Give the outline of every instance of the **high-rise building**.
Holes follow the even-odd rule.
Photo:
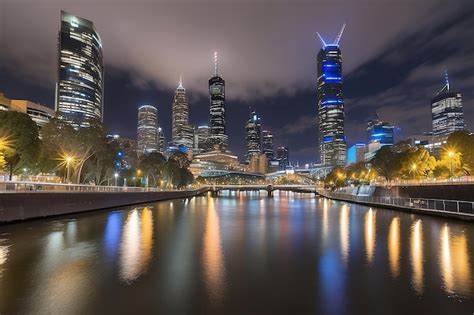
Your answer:
[[[262,133],[262,149],[263,153],[267,156],[267,158],[269,161],[274,159],[275,154],[274,149],[274,137],[270,130],[263,130]]]
[[[193,128],[189,124],[189,113],[188,102],[185,89],[182,83],[182,78],[180,78],[179,85],[175,91],[172,106],[172,144],[177,147],[183,145],[189,148],[193,148],[193,141],[194,135]]]
[[[464,130],[465,126],[463,116],[462,97],[461,93],[452,91],[451,92],[447,71],[445,77],[445,84],[444,86],[431,101],[433,134],[436,136],[446,136],[455,131]]]
[[[195,133],[196,133],[196,140],[197,144],[194,146],[196,147],[198,152],[205,152],[209,150],[209,143],[210,129],[208,125],[199,125],[201,126],[197,126]]]
[[[366,149],[366,144],[364,143],[357,143],[349,147],[349,148],[347,152],[348,158],[347,156],[347,161],[348,165],[353,164],[364,161],[365,157]]]
[[[379,142],[381,146],[388,145],[394,145],[394,126],[388,123],[377,118],[377,119],[368,120],[366,129],[367,133],[367,137],[368,143]]]
[[[249,162],[252,155],[258,154],[258,155],[262,152],[261,147],[261,120],[254,110],[253,112],[250,113],[250,117],[248,121],[245,128],[246,132],[246,161]]]
[[[290,164],[289,152],[289,148],[284,146],[278,146],[276,152],[276,158],[279,163],[279,166],[281,170],[285,170]]]
[[[158,150],[160,153],[164,153],[165,152],[167,148],[166,147],[166,138],[164,134],[164,132],[161,127],[158,127],[158,133],[157,137],[158,141]]]
[[[152,152],[158,150],[158,134],[157,121],[158,117],[157,108],[153,106],[149,105],[144,105],[139,107],[138,112],[137,140],[137,153],[140,154]]]
[[[0,92],[0,110],[11,111],[15,111],[25,113],[29,115],[31,119],[35,122],[39,129],[49,122],[49,121],[55,114],[54,110],[46,106],[33,102],[26,100],[22,100],[10,99],[4,95],[6,94]]]
[[[218,75],[218,66],[217,51],[214,56],[215,67],[214,76],[209,79],[210,107],[210,121],[209,119],[210,133],[209,142],[211,149],[226,150],[228,145],[228,137],[226,133],[225,118],[225,82],[223,78]]]
[[[61,117],[72,123],[76,126],[88,126],[87,119],[103,119],[103,107],[104,68],[103,64],[102,43],[99,35],[95,29],[92,22],[65,12],[61,10],[61,26],[58,38],[58,76],[56,86],[56,110],[60,113]]]
[[[346,138],[344,132],[344,110],[343,91],[342,68],[342,58],[339,43],[345,27],[345,23],[332,44],[327,44],[319,34],[322,45],[317,58],[318,63],[317,66],[318,77],[317,81],[318,103],[319,135],[320,160],[322,165],[331,166],[344,166],[346,163]]]

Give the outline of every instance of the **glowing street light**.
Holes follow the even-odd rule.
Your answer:
[[[411,167],[411,171],[413,175],[414,179],[415,179],[415,178],[417,167],[416,163],[413,163]]]
[[[117,186],[117,182],[119,175],[117,172],[114,174],[115,182],[115,186]]]
[[[450,176],[448,177],[452,178],[453,176],[453,165],[452,161],[454,156],[455,156],[455,152],[453,150],[449,150],[447,153],[449,158],[450,164]]]

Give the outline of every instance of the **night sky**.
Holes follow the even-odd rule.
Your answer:
[[[316,58],[320,44],[315,32],[320,32],[327,42],[332,42],[343,23],[348,23],[340,44],[343,56],[346,133],[349,144],[365,140],[365,121],[375,115],[400,127],[397,141],[416,132],[431,131],[430,99],[443,87],[444,70],[448,69],[452,90],[462,91],[465,122],[471,130],[474,126],[474,0],[429,1],[425,0],[409,1],[374,0],[358,1],[215,1],[111,1],[0,0],[0,88],[8,97],[36,101],[54,108],[54,87],[56,68],[56,43],[61,9],[93,21],[102,39],[105,65],[105,123],[109,132],[135,138],[137,109],[141,104],[157,105],[159,112],[159,124],[163,126],[168,140],[171,133],[171,109],[172,95],[182,73],[190,104],[190,121],[194,124],[207,124],[209,107],[207,84],[213,70],[213,51],[219,51],[220,73],[226,81],[227,130],[232,151],[242,157],[244,150],[244,127],[249,115],[249,107],[256,109],[262,118],[263,128],[274,131],[276,145],[289,145],[292,162],[315,162],[317,158]]]

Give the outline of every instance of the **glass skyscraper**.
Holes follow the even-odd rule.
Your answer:
[[[462,97],[461,93],[451,91],[450,88],[448,76],[446,72],[445,78],[446,82],[442,90],[438,92],[436,96],[431,100],[432,120],[433,135],[438,136],[446,136],[455,131],[464,130],[465,126],[463,116]]]
[[[284,170],[290,165],[289,148],[284,146],[278,146],[276,152],[276,159],[278,160],[279,164],[279,168],[282,170]]]
[[[182,78],[180,78],[179,84],[175,92],[172,105],[172,144],[177,147],[183,145],[190,149],[193,148],[194,140],[194,132],[193,128],[189,124],[189,111],[187,98],[185,89],[182,84]]]
[[[137,139],[137,153],[140,154],[158,151],[159,145],[159,136],[157,124],[158,115],[156,107],[149,105],[144,105],[139,107],[138,114]]]
[[[388,123],[378,119],[368,120],[366,129],[367,133],[367,137],[368,143],[372,143],[377,142],[381,144],[382,146],[387,145],[394,145],[394,126]]]
[[[246,125],[246,161],[249,162],[252,155],[256,154],[260,154],[262,152],[261,147],[261,120],[254,110],[253,112],[250,113],[250,117]]]
[[[61,10],[61,25],[58,38],[58,75],[56,87],[56,111],[59,111],[62,118],[72,123],[76,126],[88,126],[87,119],[103,119],[103,97],[104,73],[102,47],[102,43],[99,35],[95,29],[92,22],[65,12]]]
[[[218,69],[217,52],[214,56],[215,68],[214,76],[209,79],[210,107],[210,121],[209,119],[210,135],[209,142],[211,149],[226,150],[228,145],[228,137],[226,133],[225,122],[225,82],[223,78],[218,75]]]
[[[344,110],[343,91],[342,68],[342,60],[341,51],[339,47],[339,42],[343,32],[345,24],[333,44],[326,44],[320,35],[322,46],[318,54],[317,61],[317,68],[318,76],[317,81],[318,103],[319,135],[320,159],[321,164],[328,166],[342,166],[346,165],[346,138],[344,132]]]
[[[267,156],[267,158],[269,161],[274,159],[274,138],[273,134],[269,131],[267,130],[263,130],[262,133],[262,149],[263,153]]]

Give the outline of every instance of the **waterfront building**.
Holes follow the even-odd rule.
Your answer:
[[[163,129],[160,127],[159,126],[157,130],[158,132],[158,136],[157,134],[158,142],[158,151],[163,154],[166,150],[167,149],[166,142],[166,137],[165,137]]]
[[[332,44],[327,44],[319,34],[322,45],[317,58],[317,75],[318,111],[320,160],[323,165],[333,166],[342,166],[346,165],[346,138],[344,132],[344,110],[343,91],[342,68],[342,57],[339,42],[345,27],[345,23]]]
[[[228,146],[228,137],[226,133],[225,108],[225,82],[218,72],[218,66],[217,51],[214,56],[215,67],[214,70],[214,74],[209,80],[210,106],[210,116],[209,123],[210,131],[209,144],[211,149],[226,150]]]
[[[241,171],[243,170],[237,157],[229,152],[225,152],[221,150],[215,150],[201,153],[194,155],[193,159],[190,165],[190,170],[194,176],[200,176],[203,172],[214,171]]]
[[[139,107],[138,112],[137,140],[137,152],[139,155],[150,152],[158,151],[158,134],[157,121],[158,117],[157,108],[151,105],[144,105]]]
[[[104,71],[101,39],[92,22],[83,18],[75,16],[64,11],[61,11],[61,25],[58,38],[58,67],[56,89],[56,109],[60,114],[62,118],[70,122],[76,126],[88,126],[87,119],[96,119],[103,120],[103,108]]]
[[[436,136],[447,136],[453,132],[465,129],[463,114],[462,99],[461,93],[450,90],[449,78],[446,71],[445,78],[445,85],[436,95],[431,101],[432,123],[433,134]]]
[[[261,147],[261,118],[257,115],[255,111],[250,113],[250,117],[246,124],[245,131],[246,129],[245,143],[246,141],[246,161],[249,162],[252,155],[258,155],[262,152]]]
[[[263,130],[262,133],[262,152],[266,154],[267,158],[269,161],[273,160],[275,155],[274,148],[274,137],[271,131],[267,130]]]
[[[255,153],[250,156],[249,165],[249,172],[251,173],[266,174],[268,171],[268,161],[267,156],[263,153]]]
[[[26,100],[22,100],[10,99],[0,92],[0,110],[21,112],[28,114],[31,119],[35,122],[40,130],[44,125],[48,123],[51,118],[55,116],[54,110],[46,106],[33,102]]]
[[[179,147],[181,145],[185,145],[189,150],[193,148],[194,129],[189,125],[189,111],[188,102],[185,89],[182,83],[182,77],[180,77],[179,85],[175,91],[173,100],[172,105],[172,142],[173,146]]]
[[[365,160],[364,156],[366,152],[366,144],[362,143],[356,143],[349,148],[347,152],[348,158],[347,156],[347,161],[348,165],[353,164],[364,161]]]
[[[377,118],[368,121],[366,130],[367,132],[367,139],[368,143],[377,142],[381,144],[382,146],[387,145],[394,145],[394,126]]]
[[[284,146],[278,146],[276,150],[276,159],[279,163],[279,166],[280,170],[284,170],[288,167],[290,166],[289,148]]]

